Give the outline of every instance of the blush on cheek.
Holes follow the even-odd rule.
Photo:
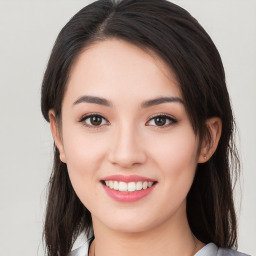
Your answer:
[[[72,137],[68,138],[66,145],[65,150],[67,161],[67,163],[71,165],[72,170],[73,170],[81,175],[86,172],[87,173],[97,170],[99,164],[106,153],[106,145],[109,145],[102,138],[102,136],[92,136],[95,134],[90,134],[84,133],[82,128],[82,132],[77,130],[73,131]]]
[[[161,163],[166,166],[168,165],[174,170],[180,170],[180,171],[185,168],[183,167],[195,166],[196,162],[196,147],[187,144],[177,143],[173,143],[166,147],[156,148],[155,149],[155,155],[161,156]]]

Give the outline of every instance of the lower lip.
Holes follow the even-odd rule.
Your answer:
[[[138,190],[140,191],[128,192],[121,192],[117,190],[111,189],[105,185],[103,185],[104,188],[107,194],[112,198],[117,201],[124,202],[134,202],[139,200],[145,197],[149,194],[151,193],[155,186],[155,185],[152,186],[146,189]]]

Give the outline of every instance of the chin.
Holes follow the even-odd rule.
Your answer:
[[[112,225],[108,227],[118,232],[125,233],[140,233],[148,231],[153,228],[152,226],[147,223],[137,223],[135,220],[131,225],[130,221],[129,223],[124,223],[123,221],[119,223],[115,223]],[[109,223],[108,224],[109,226]]]
[[[105,227],[114,231],[125,233],[137,233],[146,232],[152,230],[157,227],[166,222],[168,218],[168,216],[161,216],[164,218],[159,218],[160,216],[151,210],[152,215],[151,213],[150,215],[150,211],[145,211],[141,212],[135,211],[128,211],[127,209],[123,211],[118,211],[107,214],[103,216],[98,216],[97,221],[96,219],[97,224],[99,224],[99,220],[102,226],[102,223]]]

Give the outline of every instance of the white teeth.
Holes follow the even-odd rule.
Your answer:
[[[114,181],[114,190],[119,190],[119,182],[118,181]]]
[[[128,185],[128,191],[131,192],[135,191],[136,189],[136,187],[135,182],[129,182]]]
[[[123,182],[119,182],[119,189],[117,190],[124,192],[128,191],[127,190],[127,186],[128,188],[127,183]]]
[[[151,187],[153,184],[153,182],[148,182],[148,187]]]
[[[105,184],[112,189],[114,188],[114,182],[113,181],[109,181],[109,185]]]
[[[138,191],[144,189],[150,188],[153,184],[153,182],[142,181],[134,182],[128,182],[130,183],[114,181],[108,180],[110,181],[105,181],[105,185],[110,188],[116,190],[123,192],[131,192]]]
[[[136,185],[136,190],[141,190],[143,186],[142,187],[142,182],[137,182]]]

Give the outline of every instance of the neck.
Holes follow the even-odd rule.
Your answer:
[[[94,256],[94,248],[95,250],[95,256],[144,256],[167,255],[192,256],[193,255],[204,246],[204,245],[194,237],[190,229],[186,216],[185,218],[179,219],[173,218],[150,230],[139,232],[126,232],[110,229],[98,221],[97,219],[93,218],[93,222],[95,238],[91,248],[90,256]]]

